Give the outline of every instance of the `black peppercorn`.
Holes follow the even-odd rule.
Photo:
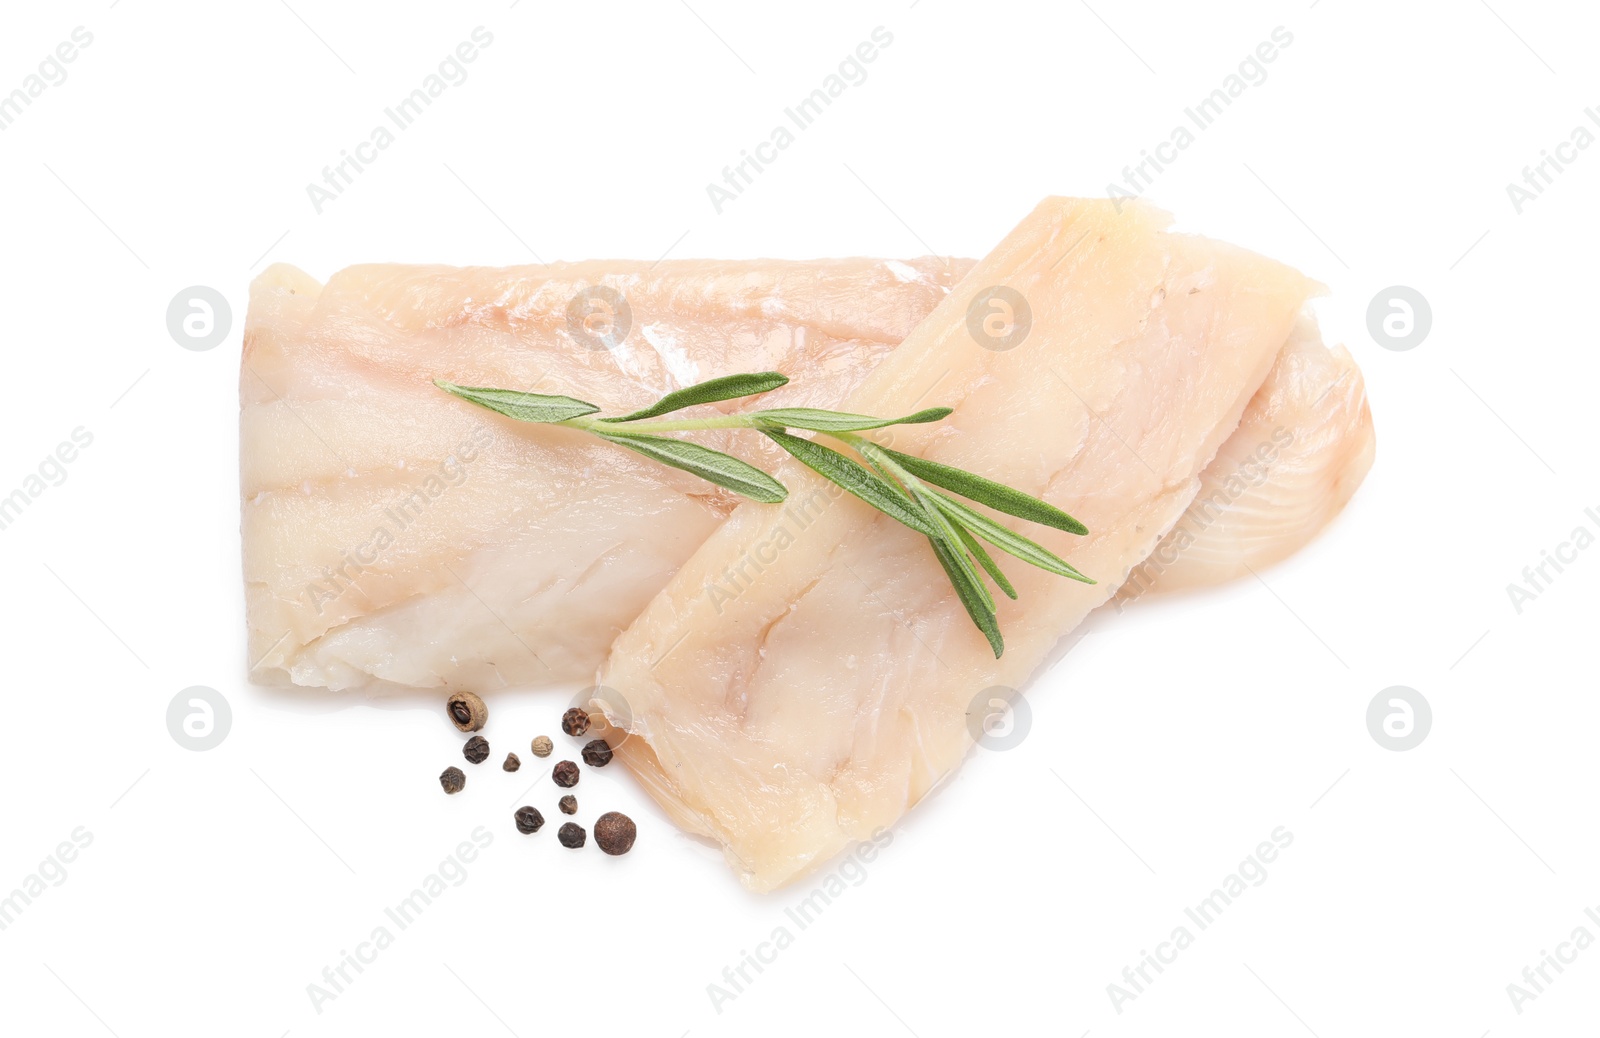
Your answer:
[[[569,822],[562,825],[558,831],[558,838],[561,844],[565,847],[574,849],[583,847],[586,841],[586,832],[581,826]]]
[[[564,713],[561,722],[562,731],[571,736],[581,736],[587,732],[591,722],[588,713],[580,708],[573,707]]]
[[[519,832],[526,835],[537,832],[545,822],[541,813],[536,808],[529,806],[524,806],[517,809],[514,815],[515,825]]]
[[[577,802],[575,797],[571,795],[565,795],[560,798],[558,805],[561,812],[568,815],[574,815],[577,811]]]
[[[463,732],[474,732],[482,729],[487,719],[487,709],[481,698],[470,692],[456,692],[447,699],[447,712],[455,726]]]
[[[510,772],[516,772],[520,767],[520,760],[515,753],[508,753],[503,764],[503,770]]]
[[[465,758],[470,762],[476,764],[482,763],[489,756],[490,748],[488,742],[481,736],[476,735],[467,741],[463,748]]]
[[[464,788],[465,776],[461,769],[451,766],[441,773],[439,780],[443,789],[446,794],[455,794]]]
[[[616,812],[607,812],[595,821],[595,834],[597,845],[608,855],[621,855],[627,853],[634,844],[636,836],[636,825],[627,815]]]
[[[552,777],[556,784],[564,788],[570,788],[579,782],[579,770],[577,764],[571,761],[561,761],[553,768]]]
[[[584,763],[592,767],[599,768],[607,765],[613,760],[613,753],[606,740],[592,740],[583,747],[581,754]]]

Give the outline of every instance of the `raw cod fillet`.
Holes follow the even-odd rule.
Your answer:
[[[1178,590],[1220,583],[1269,566],[1292,554],[1337,516],[1364,479],[1375,457],[1376,440],[1361,373],[1347,350],[1325,348],[1313,319],[1303,316],[1238,426],[1203,474],[1201,490],[1183,517],[1152,554],[1130,575],[1117,598],[1123,603],[1152,590]]]
[[[731,493],[572,430],[511,422],[447,396],[432,379],[571,394],[616,412],[636,408],[681,385],[724,374],[782,368],[794,382],[761,398],[767,406],[829,406],[841,398],[927,314],[965,269],[937,261],[840,260],[805,263],[601,262],[504,269],[379,266],[347,268],[323,286],[291,267],[272,267],[253,284],[241,369],[242,528],[251,675],[257,680],[343,689],[375,684],[483,689],[591,677],[611,642],[735,505]],[[568,327],[569,300],[596,285],[626,294],[634,327],[617,349],[587,345]],[[776,449],[760,436],[702,440],[767,468],[776,463]]]
[[[1194,503],[1146,560],[1131,573],[1118,596],[1118,606],[1154,589],[1166,592],[1222,583],[1289,558],[1340,513],[1371,468],[1378,446],[1361,370],[1344,347],[1329,350],[1310,315],[1303,315],[1234,432],[1204,472]]]
[[[1008,566],[1021,601],[999,600],[1006,650],[999,660],[970,621],[925,540],[789,460],[777,472],[791,494],[785,507],[742,505],[694,554],[614,645],[600,680],[631,716],[611,718],[631,734],[617,750],[678,825],[718,840],[747,887],[773,889],[896,820],[956,766],[974,743],[970,711],[996,687],[1021,688],[1061,638],[1116,591],[1129,571],[1145,559],[1195,500],[1206,467],[1235,430],[1291,333],[1314,284],[1289,268],[1233,247],[1165,232],[1167,217],[1143,205],[1050,198],[1025,219],[840,406],[864,414],[901,414],[935,399],[956,409],[942,424],[897,429],[896,448],[983,474],[1055,503],[1088,525],[1086,538],[999,516],[1102,582],[1090,587],[1025,566]],[[966,327],[965,301],[985,286],[1008,285],[1031,302],[1033,330],[1021,346],[1003,353],[977,348]]]
[[[322,285],[292,267],[274,266],[253,284],[241,375],[243,523],[252,678],[337,689],[392,686],[490,689],[516,684],[589,680],[614,639],[731,510],[737,499],[717,488],[573,433],[512,423],[443,396],[430,379],[564,391],[616,409],[634,407],[689,382],[740,371],[780,369],[795,379],[759,404],[835,407],[943,298],[974,261],[903,261],[584,263],[507,269],[382,266],[350,267]],[[1359,371],[1344,358],[1340,388],[1318,407],[1305,407],[1335,363],[1309,328],[1288,366],[1289,347],[1206,477],[1220,486],[1236,471],[1234,454],[1256,450],[1255,426],[1281,424],[1293,434],[1264,483],[1178,544],[1177,529],[1125,591],[1207,584],[1294,552],[1335,514],[1366,471],[1351,443],[1372,434]],[[616,350],[593,349],[572,338],[566,311],[572,295],[593,284],[614,287],[631,301],[633,329]],[[768,468],[782,458],[762,436],[725,434],[697,438]]]

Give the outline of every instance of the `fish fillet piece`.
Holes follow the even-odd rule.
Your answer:
[[[905,261],[583,263],[505,269],[378,266],[348,268],[322,286],[293,267],[274,266],[253,284],[241,371],[242,528],[251,674],[257,681],[343,688],[385,685],[484,689],[591,677],[612,640],[736,504],[733,494],[571,430],[513,422],[445,395],[432,379],[568,393],[614,411],[638,408],[674,388],[719,375],[781,367],[795,381],[758,399],[719,406],[828,406],[840,399],[933,308],[967,266],[930,260]],[[616,349],[594,348],[572,334],[567,315],[571,299],[598,286],[626,295],[633,328]],[[777,463],[776,448],[756,435],[710,442],[765,467]]]
[[[1203,473],[1201,489],[1189,509],[1152,554],[1132,572],[1117,597],[1121,604],[1152,590],[1180,590],[1212,585],[1270,566],[1303,547],[1339,514],[1370,470],[1377,445],[1361,372],[1347,350],[1325,348],[1314,319],[1305,314],[1279,354],[1271,372],[1250,403],[1239,426]]]
[[[1088,524],[1083,538],[1001,517],[1102,582],[1090,587],[1022,565],[1009,567],[1021,601],[1000,600],[999,620],[1008,648],[999,660],[970,621],[924,539],[788,461],[778,474],[792,492],[786,506],[741,505],[681,568],[613,647],[601,679],[612,692],[596,705],[629,734],[617,751],[679,825],[718,840],[746,886],[773,889],[898,818],[956,766],[974,742],[971,710],[999,689],[1020,689],[1062,636],[1111,595],[1184,513],[1200,488],[1202,472],[1237,426],[1316,285],[1296,272],[1243,250],[1165,231],[1167,217],[1145,205],[1050,198],[1025,219],[841,405],[854,412],[897,415],[935,400],[956,409],[942,424],[897,428],[896,448],[987,475],[1058,505]],[[979,348],[967,328],[967,302],[986,286],[1008,286],[1030,303],[1033,328],[1021,345],[1003,352]]]
[[[797,376],[763,403],[835,407],[974,264],[974,260],[898,260],[593,263],[500,269],[387,266],[351,267],[323,286],[290,266],[273,267],[253,285],[242,374],[242,475],[252,674],[257,680],[339,688],[398,686],[491,689],[508,684],[588,679],[612,640],[737,501],[729,493],[585,440],[568,442],[583,453],[564,458],[523,441],[531,430],[443,399],[428,380],[450,362],[491,384],[540,384],[625,408],[715,374],[775,367]],[[1253,428],[1292,416],[1295,465],[1279,463],[1268,485],[1235,502],[1216,499],[1220,519],[1192,525],[1179,551],[1177,529],[1123,592],[1211,583],[1293,552],[1336,512],[1363,474],[1348,439],[1363,432],[1328,405],[1294,412],[1285,402],[1300,384],[1279,364],[1205,478],[1222,486],[1235,458],[1260,446]],[[629,297],[635,329],[612,351],[585,348],[568,331],[566,308],[574,293],[599,284]],[[700,439],[768,467],[781,459],[774,446],[749,434],[713,434]],[[1308,325],[1294,372],[1317,375],[1315,329]],[[1359,372],[1346,363],[1352,377],[1329,401],[1364,406]],[[542,489],[570,487],[578,479],[585,492],[559,511]]]

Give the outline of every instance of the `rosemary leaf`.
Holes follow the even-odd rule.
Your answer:
[[[1078,535],[1089,533],[1083,524],[1058,508],[1023,492],[966,471],[875,445],[873,449],[882,450],[910,472],[928,482],[1009,514]]]
[[[967,572],[958,564],[954,552],[942,540],[930,537],[930,541],[937,556],[968,614],[974,623],[985,636],[997,659],[1003,655],[1004,644],[993,610],[985,607],[984,592],[980,585],[975,587]]]
[[[771,476],[737,458],[684,440],[652,435],[597,432],[602,439],[630,449],[662,463],[691,473],[713,483],[763,503],[783,502],[787,495],[787,489]]]
[[[751,413],[750,417],[770,422],[779,426],[825,432],[856,431],[881,428],[899,424],[921,424],[939,421],[953,412],[950,408],[938,407],[923,410],[900,418],[882,419],[870,416],[810,408],[783,408],[762,410]]]
[[[976,566],[963,548],[960,534],[957,528],[932,499],[932,494],[919,483],[912,483],[909,489],[939,533],[937,539],[950,551],[953,563],[959,566],[969,581],[981,596],[989,614],[994,615],[996,608],[995,600],[982,580]]]
[[[762,428],[762,432],[805,465],[885,514],[918,532],[930,537],[936,536],[936,528],[904,495],[902,491],[843,454],[808,440],[774,429]]]
[[[1089,584],[1096,583],[1050,551],[971,508],[943,494],[933,494],[933,501],[950,519],[1005,551],[1031,564],[1050,572]]]
[[[956,524],[956,530],[966,551],[974,557],[1000,589],[1012,600],[1018,600],[1018,594],[993,557],[963,526]]]
[[[433,384],[449,393],[517,420],[536,423],[554,423],[594,413],[600,409],[596,405],[567,396],[537,394],[487,387],[464,387],[436,378]]]
[[[608,423],[623,423],[652,418],[690,406],[768,392],[788,383],[788,378],[777,371],[734,375],[711,379],[668,394],[652,406],[627,415],[598,419]]]

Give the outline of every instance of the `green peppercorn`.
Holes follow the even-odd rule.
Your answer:
[[[630,850],[636,840],[636,825],[627,815],[616,812],[609,812],[599,817],[595,823],[595,835],[597,844],[603,852],[609,855],[622,855]]]
[[[555,783],[564,788],[570,788],[579,782],[579,768],[573,761],[561,761],[553,769],[552,776]]]
[[[562,825],[558,831],[558,839],[563,846],[572,849],[582,848],[586,841],[586,832],[581,826],[570,822]]]
[[[574,707],[564,713],[561,722],[562,730],[570,736],[582,736],[588,731],[591,721],[588,713],[580,708]]]
[[[545,822],[541,812],[531,806],[518,807],[514,814],[515,825],[519,832],[526,835],[537,832]]]
[[[446,794],[455,794],[464,788],[465,776],[461,769],[451,766],[441,773],[439,780],[443,789]]]
[[[589,742],[582,748],[581,755],[584,763],[592,767],[599,768],[607,765],[613,760],[613,752],[606,741],[597,739]]]
[[[473,764],[480,764],[488,757],[490,750],[487,740],[478,734],[467,741],[463,748],[463,752],[466,759]]]
[[[561,812],[568,815],[574,815],[577,811],[577,802],[575,796],[569,795],[565,795],[560,798],[558,805]]]
[[[541,735],[532,740],[531,749],[532,753],[537,757],[544,758],[548,757],[553,751],[553,744],[551,739],[547,736]]]

